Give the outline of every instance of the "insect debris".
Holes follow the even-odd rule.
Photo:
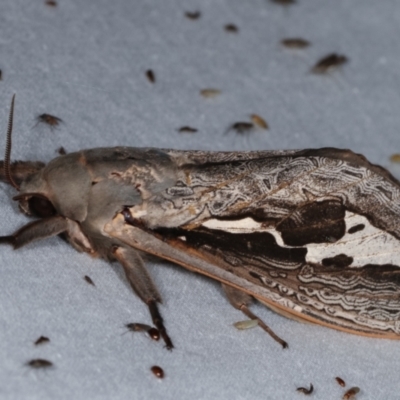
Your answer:
[[[224,27],[225,31],[226,31],[230,33],[236,33],[240,30],[239,29],[235,24],[229,23],[231,24],[226,24]]]
[[[400,163],[400,154],[396,154],[398,153],[391,155],[390,157],[390,161],[396,163]]]
[[[260,128],[267,130],[269,129],[269,125],[268,124],[263,118],[256,114],[251,114],[250,117],[253,123]]]
[[[208,98],[214,98],[221,94],[221,91],[217,89],[207,88],[209,89],[204,89],[200,91],[200,95],[203,97]]]
[[[49,338],[44,336],[40,336],[34,343],[35,346],[50,342],[50,339]]]
[[[160,338],[160,333],[157,329],[146,324],[138,323],[129,323],[125,325],[130,331],[135,332],[141,332],[143,331],[147,333],[153,340],[158,341]]]
[[[337,382],[341,387],[345,387],[346,385],[345,381],[341,378],[339,377],[335,377],[335,379]]]
[[[45,113],[40,115],[36,118],[37,122],[35,126],[36,126],[40,123],[44,123],[48,125],[53,129],[63,122],[63,120],[55,116],[48,114]]]
[[[310,388],[300,387],[295,390],[306,395],[309,395],[313,393],[314,389],[313,385],[310,382]]]
[[[164,372],[162,368],[158,366],[153,366],[152,365],[151,370],[156,377],[160,379],[163,379],[164,377]]]
[[[304,39],[300,38],[287,38],[282,40],[281,39],[281,44],[285,47],[291,49],[304,49],[310,46],[311,43],[308,41]]]
[[[3,78],[2,73],[2,70],[0,70],[0,82]]]
[[[93,286],[95,286],[95,285],[93,281],[89,276],[85,275],[84,278],[85,281],[89,284]]]
[[[360,392],[360,388],[358,387],[352,387],[344,394],[342,399],[344,400],[348,400],[355,399],[356,394]]]
[[[146,76],[149,81],[149,82],[154,83],[155,83],[156,79],[155,75],[153,71],[153,70],[150,69],[146,71]]]
[[[190,11],[186,12],[185,11],[185,15],[188,19],[195,20],[199,19],[201,15],[201,12],[200,11],[188,12]]]
[[[325,74],[333,70],[338,68],[348,62],[348,58],[347,57],[343,55],[339,55],[335,53],[333,53],[326,56],[321,59],[312,67],[311,72],[315,73],[316,74]]]
[[[25,365],[30,367],[34,369],[48,369],[54,366],[54,364],[50,361],[45,359],[41,359],[39,358],[37,359],[33,359],[27,362],[26,363]]]
[[[51,7],[55,7],[57,6],[57,2],[53,0],[46,0],[45,3],[46,5]]]
[[[179,131],[177,132],[184,133],[194,133],[198,131],[198,129],[190,127],[191,126],[183,126],[177,130]]]
[[[257,326],[258,326],[258,320],[256,319],[251,319],[249,320],[239,321],[233,324],[233,326],[239,330],[244,330],[251,329]]]

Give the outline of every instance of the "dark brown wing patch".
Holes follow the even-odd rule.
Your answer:
[[[279,222],[276,227],[277,231],[281,233],[284,244],[291,246],[302,246],[309,243],[322,243],[326,242],[331,243],[336,241],[343,237],[346,231],[345,226],[345,208],[341,202],[337,200],[327,200],[325,201],[308,203],[303,206],[298,208],[290,215]]]

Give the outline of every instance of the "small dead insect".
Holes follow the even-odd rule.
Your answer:
[[[325,74],[339,67],[348,62],[348,58],[347,57],[343,55],[339,55],[335,53],[332,53],[319,60],[311,70],[311,72],[315,73],[316,74]]]
[[[398,153],[394,154],[390,156],[390,161],[396,163],[400,163],[400,154]]]
[[[248,132],[254,128],[254,124],[249,122],[236,122],[228,128],[227,132],[231,131],[229,130],[234,130],[238,133],[243,134]]]
[[[2,80],[2,70],[0,70],[0,80]]]
[[[360,389],[357,387],[352,387],[345,393],[342,399],[345,400],[350,400],[355,398],[356,394],[360,392]]]
[[[158,330],[157,329],[146,324],[138,323],[129,323],[125,325],[130,331],[135,332],[145,331],[153,340],[158,341],[160,338],[160,334]]]
[[[50,339],[47,337],[41,336],[34,342],[34,346],[35,344],[36,346],[42,344],[50,342]]]
[[[150,368],[152,369],[151,370],[156,377],[162,379],[164,378],[164,372],[162,368],[158,366],[154,366]]]
[[[285,47],[291,49],[303,49],[309,47],[311,43],[308,41],[304,39],[300,38],[287,38],[282,40],[281,39],[281,44]]]
[[[45,113],[40,115],[36,118],[37,122],[35,126],[33,127],[35,127],[40,123],[44,123],[48,125],[53,129],[63,122],[63,120],[55,116],[48,114]]]
[[[250,116],[253,123],[257,126],[263,129],[267,130],[269,129],[269,125],[268,124],[263,118],[256,114],[253,114]]]
[[[340,377],[336,377],[335,379],[337,382],[341,387],[345,387],[346,385],[345,381],[341,378]]]
[[[45,3],[46,5],[51,7],[55,7],[57,6],[57,2],[53,0],[49,0],[45,1]]]
[[[249,320],[239,321],[233,324],[235,328],[236,328],[239,330],[244,330],[251,329],[257,326],[258,326],[258,320],[256,319],[251,319]]]
[[[232,33],[236,33],[240,30],[239,29],[236,25],[232,24],[226,24],[224,27],[225,31]]]
[[[198,131],[198,129],[190,127],[191,126],[184,126],[180,128],[179,127],[178,132],[183,133],[194,133]]]
[[[29,361],[25,364],[25,365],[35,369],[48,369],[54,366],[52,362],[45,359],[33,359]]]
[[[313,391],[314,389],[312,384],[310,382],[310,388],[308,389],[304,387],[300,387],[295,390],[299,392],[300,392],[306,395],[309,395],[314,392]]]
[[[217,89],[213,89],[209,88],[210,89],[204,89],[200,91],[201,96],[205,97],[206,98],[212,98],[216,97],[221,94],[221,91]]]
[[[201,15],[201,12],[200,11],[196,11],[194,12],[185,12],[185,15],[188,19],[195,20],[199,19]]]
[[[148,78],[149,82],[154,83],[155,83],[156,80],[155,75],[153,71],[153,70],[150,69],[146,71],[146,77]]]
[[[91,285],[95,286],[94,282],[93,281],[89,276],[85,275],[84,278],[87,283]]]
[[[67,153],[64,147],[62,145],[57,151],[59,155],[66,155]]]

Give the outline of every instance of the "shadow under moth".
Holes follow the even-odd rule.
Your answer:
[[[231,304],[253,319],[285,347],[286,343],[272,332],[248,307],[254,297],[276,312],[300,321],[310,322],[356,334],[400,340],[400,184],[386,169],[369,163],[364,156],[349,151],[332,148],[278,151],[222,152],[190,151],[123,147],[90,149],[59,156],[48,163],[24,161],[10,163],[13,99],[10,114],[6,155],[0,179],[13,185],[20,193],[14,197],[23,213],[39,218],[0,240],[17,248],[36,240],[63,234],[75,249],[121,264],[134,291],[149,308],[153,321],[168,349],[173,347],[158,309],[161,297],[142,260],[141,253],[149,253],[221,282]]]

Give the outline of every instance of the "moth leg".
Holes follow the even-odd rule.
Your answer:
[[[244,292],[232,287],[222,283],[222,287],[231,305],[237,309],[243,312],[248,318],[258,321],[258,325],[272,337],[276,341],[281,344],[283,348],[287,348],[288,346],[287,342],[283,340],[272,331],[260,318],[250,311],[248,307],[253,301],[253,297]]]
[[[11,244],[15,250],[34,241],[43,239],[60,234],[68,230],[68,223],[67,219],[61,216],[52,217],[41,219],[30,223],[24,226],[11,235],[7,236],[0,236],[0,243]]]
[[[114,257],[120,262],[124,269],[127,278],[132,288],[142,301],[147,304],[154,324],[159,331],[163,339],[168,350],[170,350],[174,347],[164,325],[162,317],[158,309],[157,303],[161,303],[161,297],[157,289],[145,267],[142,259],[136,251],[130,248],[118,247],[116,246],[113,250]]]

